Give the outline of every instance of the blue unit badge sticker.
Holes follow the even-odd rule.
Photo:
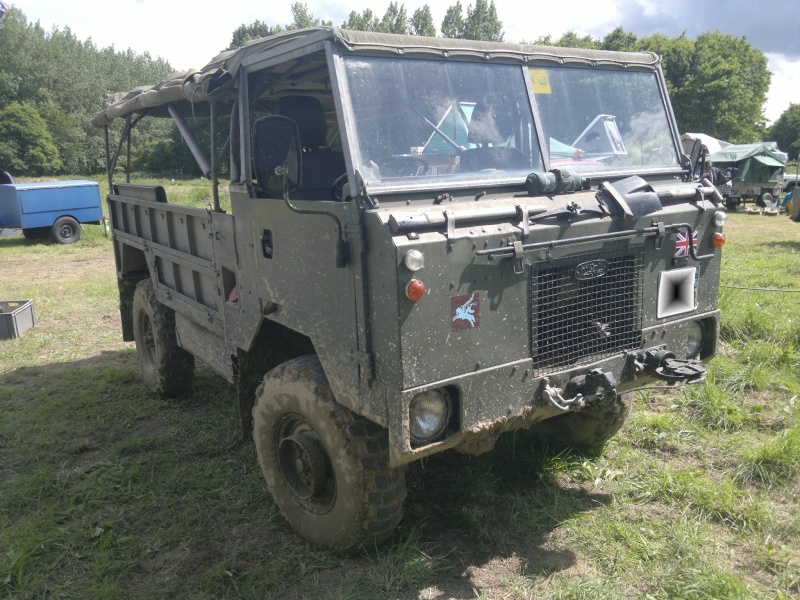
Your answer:
[[[452,331],[461,331],[480,327],[480,295],[477,291],[470,294],[451,297],[451,305]]]

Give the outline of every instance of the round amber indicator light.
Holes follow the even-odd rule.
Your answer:
[[[421,299],[424,295],[426,291],[426,287],[422,281],[416,279],[412,279],[406,284],[405,289],[405,293],[407,297],[413,301],[417,301]]]
[[[712,243],[715,248],[721,248],[725,243],[726,239],[725,234],[717,232],[713,235],[712,239]]]

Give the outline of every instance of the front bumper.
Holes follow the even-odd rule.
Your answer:
[[[696,371],[683,377],[673,368],[665,368],[664,359],[668,353],[680,357],[683,344],[681,324],[695,319],[709,323],[709,335],[700,354],[704,362],[713,357],[719,325],[719,311],[712,311],[642,329],[642,348],[623,352],[591,362],[544,374],[537,371],[531,357],[400,391],[388,391],[390,450],[390,463],[395,467],[454,447],[475,455],[490,450],[500,435],[508,431],[527,428],[538,422],[577,407],[553,402],[549,390],[559,390],[567,400],[575,397],[575,383],[593,372],[607,375],[615,384],[615,393],[619,394],[647,385],[667,381],[675,383],[687,378],[691,383],[703,380]],[[419,447],[413,447],[409,434],[409,403],[420,392],[443,387],[457,391],[457,426],[443,440]],[[658,361],[648,365],[644,350],[656,348],[663,352]]]

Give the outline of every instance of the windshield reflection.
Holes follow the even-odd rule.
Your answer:
[[[426,181],[441,183],[443,178],[467,183],[472,180],[507,179],[518,181],[534,170],[541,170],[540,152],[535,134],[524,70],[515,65],[374,58],[347,58],[345,62],[356,132],[355,140],[351,140],[357,166],[367,184],[379,187],[383,184],[394,185],[407,181],[417,186]]]
[[[528,91],[532,89],[549,157],[549,168],[562,168],[582,174],[613,171],[618,172],[679,168],[679,160],[656,72],[596,68],[587,66],[527,67],[510,64],[346,56],[344,60],[354,125],[349,132],[354,161],[367,186],[377,190],[407,185],[418,188],[441,186],[446,178],[448,186],[465,186],[478,181],[522,182],[529,172],[545,170],[535,131]]]
[[[581,68],[552,67],[529,69],[535,100],[549,148],[551,166],[581,172],[673,167],[678,167],[678,158],[655,73]]]

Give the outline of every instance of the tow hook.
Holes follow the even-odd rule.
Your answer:
[[[613,374],[604,372],[600,369],[596,369],[585,375],[574,377],[568,381],[563,391],[567,398],[562,395],[562,390],[550,385],[548,377],[542,379],[542,397],[554,406],[564,411],[578,411],[590,404],[595,405],[603,403],[614,403],[617,397],[616,386],[617,382]]]
[[[700,383],[706,379],[707,367],[702,361],[691,359],[679,359],[671,352],[662,347],[648,349],[631,355],[634,374],[639,375],[643,373],[648,373],[670,383],[683,382],[690,384]]]

